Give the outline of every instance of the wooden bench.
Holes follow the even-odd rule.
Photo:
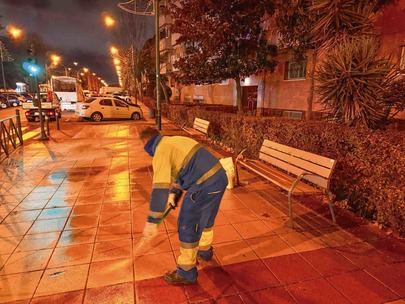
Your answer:
[[[335,217],[333,209],[333,203],[334,197],[329,190],[331,176],[335,167],[336,161],[316,154],[297,149],[268,140],[264,140],[263,144],[260,150],[259,160],[246,159],[242,156],[246,149],[241,152],[236,159],[235,163],[235,167],[242,166],[264,178],[284,190],[288,192],[289,215],[291,225],[293,225],[292,195],[302,195],[325,194],[327,198],[333,222],[335,223]],[[238,170],[236,170],[237,183],[239,185],[239,179]]]
[[[202,134],[206,136],[208,135],[208,130],[210,123],[209,121],[201,119],[196,117],[194,121],[193,126],[192,128],[187,128],[184,126],[181,128],[189,134],[191,135],[195,135],[197,136]]]

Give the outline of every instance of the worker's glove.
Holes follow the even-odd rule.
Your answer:
[[[143,237],[148,240],[153,239],[158,233],[158,225],[154,223],[146,222],[143,232]]]
[[[168,202],[173,208],[173,209],[177,208],[178,204],[181,199],[183,192],[181,189],[176,188],[172,188],[170,191]]]

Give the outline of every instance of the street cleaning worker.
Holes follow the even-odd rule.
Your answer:
[[[157,225],[165,210],[170,192],[178,196],[183,190],[187,190],[180,211],[178,221],[178,229],[180,244],[180,255],[177,260],[177,269],[164,275],[164,280],[171,284],[191,284],[196,282],[198,276],[196,265],[197,257],[206,261],[212,260],[213,250],[212,246],[214,222],[224,193],[228,182],[226,174],[218,159],[205,149],[196,141],[190,138],[181,136],[162,136],[155,128],[147,128],[141,132],[140,137],[146,143],[145,150],[149,155],[153,156],[153,184],[150,203],[150,208],[143,234],[146,239],[151,239],[158,233]]]

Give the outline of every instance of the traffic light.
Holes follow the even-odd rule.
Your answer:
[[[38,76],[40,74],[42,70],[40,65],[36,64],[33,59],[28,59],[24,61],[22,65],[23,69],[30,75],[28,76],[34,77]]]

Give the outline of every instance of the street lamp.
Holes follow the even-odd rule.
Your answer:
[[[83,69],[84,73],[88,73],[89,71],[89,69],[85,67]]]
[[[112,46],[111,45],[110,51],[112,55],[117,55],[118,53],[118,49],[116,47]]]
[[[12,25],[8,25],[6,28],[6,30],[10,36],[14,39],[18,39],[22,37],[23,33],[23,30],[20,28],[16,26]]]
[[[115,20],[111,15],[105,15],[103,19],[104,19],[104,23],[107,28],[111,28],[111,27],[115,26],[116,21]]]

